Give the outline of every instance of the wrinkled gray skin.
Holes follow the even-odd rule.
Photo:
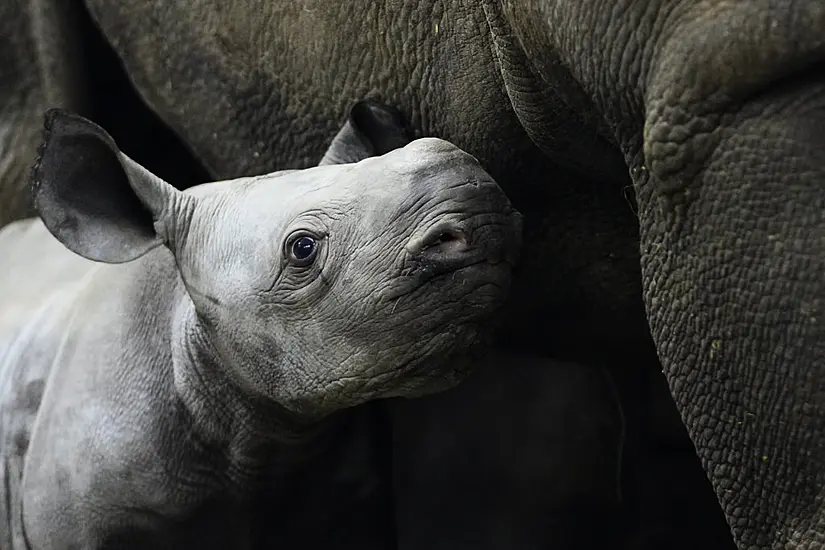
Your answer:
[[[279,542],[274,531],[264,536],[251,511],[265,499],[287,498],[266,484],[274,472],[290,468],[304,454],[313,455],[340,423],[334,413],[377,398],[422,395],[453,386],[473,365],[471,350],[485,338],[490,315],[504,300],[521,237],[521,217],[475,159],[442,139],[421,139],[385,155],[343,165],[394,147],[391,139],[372,143],[354,122],[381,112],[360,103],[324,159],[327,166],[214,183],[179,192],[119,151],[109,134],[85,119],[59,111],[48,114],[45,143],[34,174],[35,205],[41,219],[19,221],[0,231],[0,252],[6,268],[0,279],[0,393],[3,473],[2,548],[254,548]],[[296,257],[294,242],[310,235],[316,244],[312,254]]]
[[[250,0],[171,2],[156,0],[103,1],[13,0],[2,4],[0,52],[4,207],[23,183],[17,177],[30,160],[35,112],[55,101],[90,109],[109,98],[106,91],[84,90],[76,83],[99,77],[96,64],[83,69],[66,19],[89,10],[144,99],[215,176],[223,178],[311,165],[322,155],[344,107],[365,96],[380,98],[404,111],[417,135],[441,136],[475,155],[526,216],[530,250],[525,259],[523,294],[515,292],[506,344],[583,362],[611,365],[629,422],[628,446],[643,447],[666,414],[639,399],[661,386],[661,371],[740,548],[809,548],[825,544],[825,317],[823,310],[825,259],[825,85],[821,66],[825,52],[825,5],[820,0],[723,2],[708,0],[530,0],[334,2]],[[638,465],[635,480],[626,477],[626,498],[640,506],[649,498],[636,490],[636,482],[664,488],[680,474],[651,477],[653,470]],[[669,453],[671,439],[690,445],[668,428],[655,446]],[[660,500],[648,504],[654,510],[677,504]]]

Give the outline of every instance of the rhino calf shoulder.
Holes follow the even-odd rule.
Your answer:
[[[489,332],[490,318],[505,298],[520,242],[521,219],[497,185],[470,155],[439,139],[420,139],[401,147],[397,134],[375,141],[363,131],[387,123],[363,105],[335,140],[321,167],[205,184],[180,192],[128,158],[102,129],[80,117],[54,110],[47,115],[45,141],[35,170],[34,197],[40,219],[18,222],[0,232],[0,417],[3,497],[0,501],[0,548],[250,548],[249,510],[261,482],[274,469],[288,467],[316,446],[340,411],[379,397],[424,395],[452,386],[468,372],[472,354]]]

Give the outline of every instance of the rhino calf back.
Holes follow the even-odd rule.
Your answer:
[[[69,316],[68,304],[74,290],[94,268],[95,264],[70,252],[54,239],[39,219],[29,219],[12,223],[0,230],[0,256],[3,266],[0,270],[0,349],[0,457],[3,463],[0,469],[0,490],[8,497],[0,500],[0,521],[11,528],[0,530],[0,548],[22,548],[20,488],[25,454],[28,448],[32,429],[57,348],[51,342],[59,342]]]

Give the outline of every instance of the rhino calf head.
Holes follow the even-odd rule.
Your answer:
[[[348,164],[338,164],[206,184],[184,191],[175,189],[120,152],[111,137],[88,120],[58,110],[47,114],[46,137],[35,171],[35,207],[49,231],[70,251],[100,263],[136,262],[162,244],[172,253],[193,312],[186,336],[216,363],[245,394],[275,402],[295,414],[317,417],[376,398],[419,395],[447,388],[459,380],[471,362],[467,352],[486,334],[492,313],[505,299],[521,238],[521,218],[496,183],[471,156],[448,142],[432,138],[419,139],[389,153]]]

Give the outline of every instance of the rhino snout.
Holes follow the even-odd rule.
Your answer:
[[[427,266],[432,271],[441,272],[459,269],[473,264],[485,262],[492,264],[506,262],[512,265],[516,260],[520,243],[520,215],[513,211],[507,215],[481,214],[468,218],[456,220],[448,218],[434,225],[409,241],[405,249],[414,263]]]

